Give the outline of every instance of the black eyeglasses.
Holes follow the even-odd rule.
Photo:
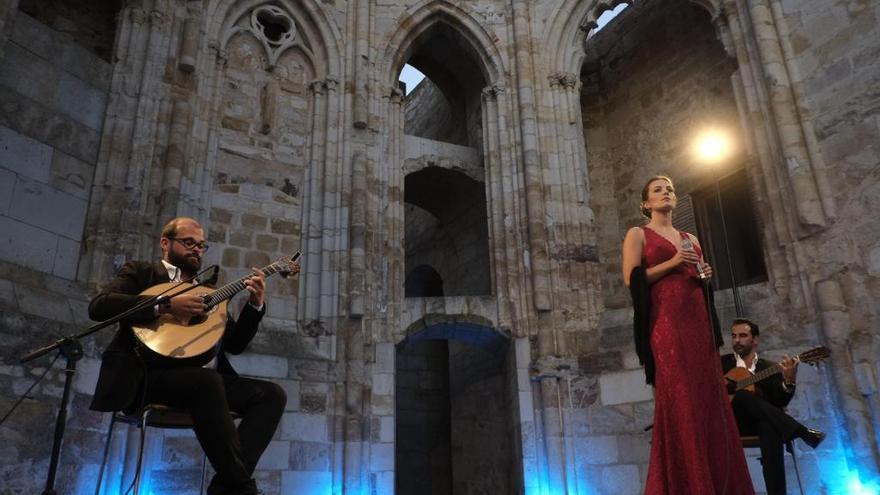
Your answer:
[[[181,243],[186,249],[191,250],[197,248],[203,251],[203,252],[208,250],[210,246],[204,241],[197,241],[191,238],[187,237],[188,238],[167,238],[172,241],[177,241]]]

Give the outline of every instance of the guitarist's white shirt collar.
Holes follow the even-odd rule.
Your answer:
[[[181,281],[181,270],[177,267],[163,259],[160,260],[166,269],[168,273],[169,281],[176,283]]]
[[[758,355],[756,351],[751,367],[748,367],[743,359],[735,352],[733,354],[736,360],[736,367],[746,368],[750,373],[754,374],[756,370],[756,366],[758,359]]]

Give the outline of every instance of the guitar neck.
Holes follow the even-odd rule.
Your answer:
[[[227,284],[205,296],[205,303],[209,309],[224,301],[229,299],[239,292],[245,289],[245,281],[251,277],[251,275],[242,278],[234,282]],[[276,262],[259,270],[267,277],[279,272],[280,268]]]

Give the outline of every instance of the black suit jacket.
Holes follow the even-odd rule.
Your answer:
[[[91,409],[101,411],[113,411],[124,410],[138,405],[138,393],[146,377],[147,366],[137,351],[138,342],[132,331],[132,324],[147,323],[155,319],[154,309],[149,307],[120,322],[118,331],[102,355],[102,363]],[[145,297],[137,295],[151,286],[169,281],[167,270],[161,261],[129,261],[123,265],[114,279],[107,283],[89,305],[89,318],[98,321],[107,320],[133,307]],[[239,354],[244,351],[257,331],[259,323],[265,311],[265,305],[259,312],[247,303],[237,320],[228,319],[217,357],[217,370],[223,374],[237,375],[224,353]]]
[[[794,395],[794,387],[790,387],[787,393],[783,387],[783,377],[781,373],[777,373],[755,384],[757,394],[772,404],[780,408],[786,407],[792,399]],[[732,353],[721,356],[723,371],[725,374],[736,366],[736,359]],[[774,362],[759,358],[756,364],[756,373],[776,364]]]

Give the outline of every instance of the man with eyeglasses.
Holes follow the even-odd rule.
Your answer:
[[[286,405],[286,393],[275,383],[238,376],[225,353],[239,354],[244,351],[255,334],[265,310],[264,296],[265,278],[260,270],[254,269],[254,274],[244,282],[250,297],[236,320],[229,318],[215,358],[204,367],[172,365],[144,360],[132,330],[132,324],[147,323],[168,312],[181,321],[205,314],[207,308],[201,295],[190,292],[175,296],[165,305],[148,308],[121,322],[118,331],[102,356],[102,364],[91,408],[100,411],[134,411],[146,404],[157,403],[186,410],[192,415],[195,434],[216,472],[208,488],[208,495],[247,495],[259,493],[252,475],[258,461],[274,434]],[[193,218],[179,217],[168,222],[163,229],[160,240],[163,258],[157,261],[129,261],[89,304],[89,315],[94,320],[106,320],[138,304],[141,291],[160,283],[192,281],[200,269],[207,248],[202,227]],[[237,430],[229,411],[236,411],[242,418]],[[293,274],[300,269],[296,263]]]

